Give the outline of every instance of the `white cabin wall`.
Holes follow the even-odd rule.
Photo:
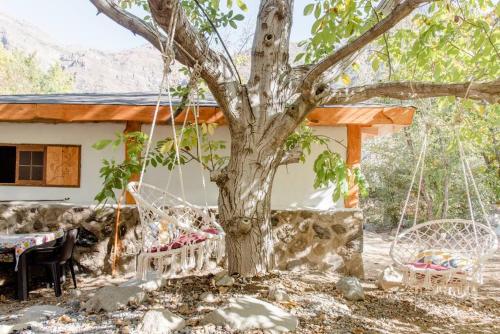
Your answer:
[[[99,170],[101,166],[101,159],[108,158],[122,159],[124,152],[123,146],[114,150],[109,148],[101,151],[97,151],[91,147],[95,142],[102,139],[113,138],[115,132],[122,132],[125,125],[117,123],[90,123],[68,124],[22,123],[0,123],[0,143],[19,144],[54,144],[81,145],[81,171],[80,188],[46,187],[16,186],[0,186],[0,201],[13,200],[57,200],[69,197],[69,202],[80,204],[89,204],[94,202],[93,198],[101,188],[102,182],[99,177]]]
[[[305,163],[292,164],[287,166],[281,166],[276,174],[272,194],[272,205],[273,209],[309,209],[324,210],[338,208],[344,208],[344,203],[342,199],[335,204],[332,200],[333,188],[313,189],[315,175],[313,171],[313,165],[316,158],[325,148],[314,145],[311,153],[306,159]],[[346,160],[346,149],[343,145],[347,145],[347,130],[345,126],[333,127],[318,126],[312,128],[315,134],[327,136],[340,142],[340,144],[332,140],[329,145],[332,150],[340,154],[343,159]]]
[[[109,123],[51,124],[33,123],[0,123],[0,143],[19,144],[23,143],[38,144],[74,144],[82,146],[81,175],[81,188],[0,186],[0,200],[33,200],[70,198],[70,202],[81,204],[89,204],[94,202],[93,198],[100,189],[102,182],[99,177],[99,171],[102,159],[114,157],[118,160],[123,159],[124,148],[120,147],[115,150],[110,148],[100,151],[95,150],[90,146],[99,140],[113,138],[115,132],[120,132],[124,130],[126,124]],[[300,163],[282,167],[278,170],[273,187],[272,202],[272,207],[276,209],[297,208],[319,209],[323,210],[338,207],[343,207],[343,202],[332,203],[330,189],[317,190],[313,189],[314,174],[312,168],[315,158],[321,149],[315,147],[311,155],[305,164]],[[182,167],[186,199],[193,203],[203,205],[205,201],[205,196],[203,191],[200,166],[194,162]],[[169,178],[169,171],[165,168],[154,168],[150,167],[145,176],[145,182],[151,183],[161,188],[165,187]],[[346,144],[346,127],[313,127],[315,133],[329,136]],[[209,174],[205,172],[207,202],[211,206],[217,205],[218,190],[215,184],[211,183]],[[181,196],[179,173],[175,169],[171,177],[169,191]],[[229,128],[220,126],[216,131],[213,138],[217,140],[227,140],[229,153]],[[158,140],[167,136],[171,136],[171,126],[158,126],[155,132],[154,141]],[[331,148],[339,152],[345,159],[345,148],[333,142]],[[150,126],[143,126],[143,131],[149,132]]]

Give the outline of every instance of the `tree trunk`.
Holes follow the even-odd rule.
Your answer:
[[[216,180],[220,190],[219,195],[219,219],[226,233],[226,249],[229,266],[228,273],[238,273],[244,276],[253,276],[260,273],[268,272],[274,266],[273,251],[273,240],[270,220],[271,210],[271,193],[274,177],[282,157],[281,145],[270,142],[269,138],[259,138],[258,132],[253,132],[251,127],[247,127],[238,137],[232,137],[230,162]]]

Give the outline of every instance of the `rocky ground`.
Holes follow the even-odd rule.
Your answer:
[[[177,333],[236,333],[227,325],[206,324],[208,318],[213,320],[213,310],[223,309],[231,299],[243,296],[252,296],[268,303],[252,305],[264,311],[271,311],[273,304],[280,313],[274,320],[292,323],[298,319],[298,325],[294,333],[493,333],[500,333],[500,254],[487,264],[485,282],[477,298],[462,299],[439,295],[417,295],[409,291],[384,291],[377,289],[374,283],[376,275],[391,261],[387,255],[391,237],[367,232],[365,236],[365,251],[364,256],[367,278],[361,282],[364,289],[364,300],[354,301],[347,300],[336,285],[340,278],[337,274],[318,272],[280,272],[246,281],[229,279],[221,285],[219,278],[212,275],[171,280],[158,290],[151,286],[147,290],[153,291],[137,293],[130,299],[131,304],[122,310],[94,312],[106,302],[89,305],[86,301],[93,296],[99,287],[117,285],[126,281],[131,277],[79,277],[79,290],[74,290],[68,285],[62,298],[55,298],[51,289],[41,289],[31,292],[29,302],[18,302],[12,299],[13,288],[0,290],[0,334],[6,324],[20,322],[18,318],[26,308],[41,305],[45,313],[40,316],[39,310],[34,310],[36,321],[27,323],[22,333],[126,333],[151,332],[147,326],[169,323],[183,329]],[[150,321],[145,326],[144,315],[151,310],[158,310],[162,312],[149,312]],[[262,333],[262,330],[250,330],[243,333]],[[254,299],[242,300],[248,306]],[[44,305],[58,306],[51,309]]]

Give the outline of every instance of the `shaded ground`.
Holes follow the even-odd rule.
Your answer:
[[[417,295],[408,291],[383,292],[375,288],[374,281],[376,274],[390,262],[388,255],[390,240],[389,236],[365,232],[365,261],[367,278],[363,283],[366,295],[365,302],[348,302],[335,290],[335,283],[338,279],[337,274],[314,273],[278,273],[235,285],[228,289],[214,287],[210,277],[196,277],[173,280],[161,291],[150,293],[148,302],[136,308],[118,312],[94,314],[79,312],[80,300],[100,286],[126,280],[107,277],[94,278],[84,277],[79,280],[81,294],[67,286],[63,297],[56,299],[50,289],[40,289],[30,294],[30,301],[21,303],[11,299],[12,291],[4,289],[1,293],[5,295],[0,303],[0,323],[26,306],[36,304],[55,304],[71,309],[68,314],[73,322],[66,324],[59,318],[45,321],[42,328],[35,328],[25,333],[116,333],[133,333],[145,310],[158,307],[165,307],[187,319],[188,326],[183,333],[233,333],[227,329],[210,325],[204,326],[199,323],[202,316],[213,309],[223,306],[229,297],[245,294],[250,294],[266,300],[269,286],[280,284],[287,290],[292,302],[276,304],[299,317],[300,325],[296,333],[356,333],[500,333],[500,255],[497,251],[495,258],[488,263],[485,269],[485,283],[478,297],[466,300],[444,296]],[[217,299],[213,304],[200,301],[200,294],[210,290]],[[248,333],[261,333],[252,331]]]

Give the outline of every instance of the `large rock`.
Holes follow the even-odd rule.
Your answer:
[[[278,285],[274,285],[269,288],[268,294],[268,298],[271,300],[279,302],[287,302],[291,301],[289,296],[286,292],[284,288]]]
[[[234,285],[235,283],[235,279],[232,277],[228,275],[225,275],[215,280],[215,285],[217,286],[226,287],[230,287]]]
[[[83,309],[89,312],[98,312],[102,310],[110,312],[122,309],[129,305],[140,305],[146,298],[146,293],[141,288],[134,286],[124,287],[108,286],[100,289],[83,305]]]
[[[138,327],[138,332],[145,334],[169,334],[181,330],[185,327],[185,323],[184,319],[176,315],[165,309],[159,309],[157,310],[151,310],[147,312]]]
[[[20,316],[19,321],[22,322],[37,321],[44,320],[56,317],[61,315],[67,312],[67,310],[63,308],[57,306],[51,305],[36,305],[24,309],[19,312]]]
[[[249,296],[245,296],[230,300],[229,306],[222,309],[217,309],[206,315],[202,322],[207,323],[211,323],[218,326],[229,326],[232,330],[239,331],[245,331],[255,329],[260,329],[272,334],[293,331],[298,327],[298,319],[294,316],[283,310],[271,304]]]
[[[403,282],[403,275],[392,266],[388,266],[382,271],[380,273],[377,278],[376,283],[377,287],[383,290],[388,290],[401,287],[403,285],[402,280]]]
[[[49,305],[36,305],[34,306],[28,307],[18,312],[19,317],[12,322],[12,323],[0,325],[0,334],[7,334],[16,331],[20,331],[29,327],[41,328],[42,326],[39,322],[50,319],[55,318],[67,312],[67,310],[63,308],[57,306]]]
[[[344,297],[349,300],[353,301],[364,300],[364,290],[360,282],[357,278],[353,277],[342,277],[336,284],[336,289],[341,292]]]

